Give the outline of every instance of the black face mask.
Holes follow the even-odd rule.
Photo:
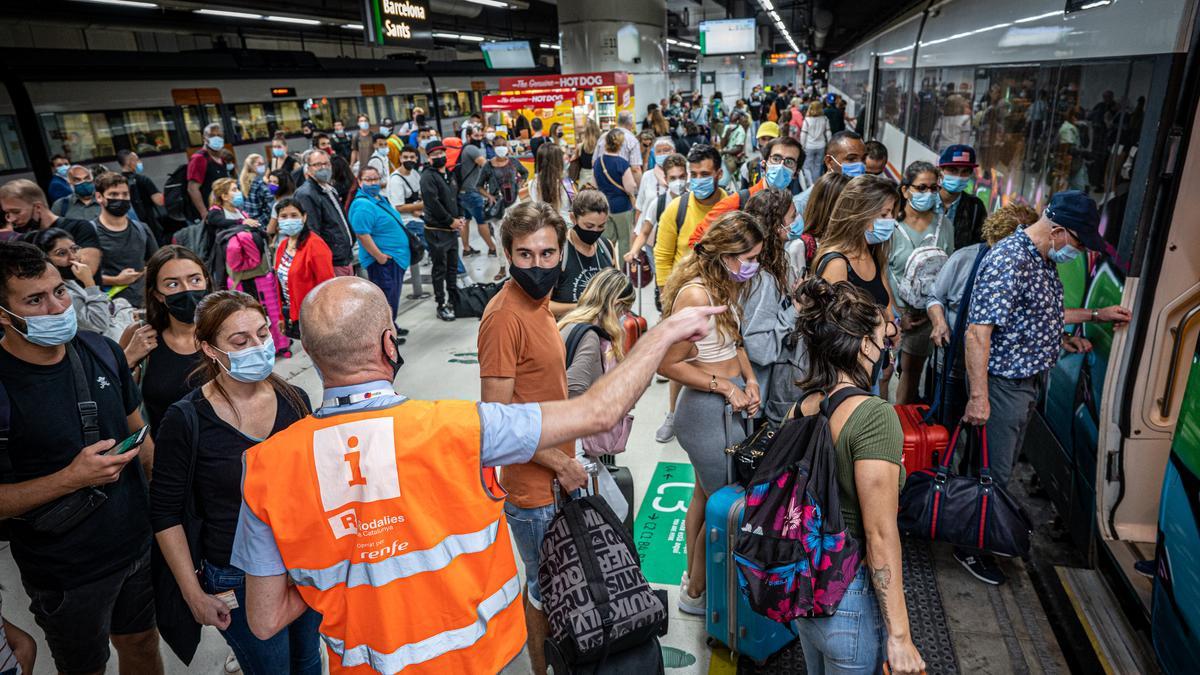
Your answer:
[[[111,215],[117,217],[125,216],[129,211],[131,207],[131,200],[127,199],[107,199],[103,208]]]
[[[586,245],[594,245],[599,239],[603,235],[603,231],[590,230],[584,229],[577,225],[574,225],[573,230],[577,237]]]
[[[189,324],[194,324],[196,309],[201,300],[209,293],[205,290],[189,290],[165,296],[165,304],[171,316],[182,323]]]
[[[510,269],[511,276],[528,296],[535,300],[543,300],[556,285],[561,271],[559,265],[549,268],[534,267],[528,268],[523,268],[512,265]]]
[[[873,363],[869,376],[869,384],[873,387],[878,382],[882,372],[888,365],[890,361],[890,351],[876,345],[880,350],[880,355]]]
[[[395,362],[388,356],[386,350],[383,351],[384,358],[391,368],[393,372],[392,379],[394,380],[404,363],[404,359],[399,355],[399,339],[393,335],[389,335],[385,332],[382,337],[391,340],[397,353]]]
[[[445,167],[447,161],[446,157],[438,157],[430,160],[431,166],[439,170]]]
[[[419,164],[415,161],[408,160],[410,161],[404,161],[402,164],[406,171],[410,171],[414,170]]]
[[[424,115],[416,115],[415,117],[415,121],[418,126],[420,126],[424,124],[426,119]]]

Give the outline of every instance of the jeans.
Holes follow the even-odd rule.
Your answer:
[[[504,508],[512,535],[525,568],[527,589],[527,598],[533,609],[542,610],[538,572],[540,560],[540,546],[550,523],[556,511],[554,504],[528,509],[518,507],[510,503],[506,503]]]
[[[815,182],[822,172],[822,161],[825,153],[823,149],[817,149],[813,150],[806,150],[803,169],[808,176],[810,184]]]
[[[405,274],[406,270],[397,263],[395,259],[390,259],[385,263],[372,262],[367,268],[368,279],[382,290],[391,309],[391,317],[394,322],[396,317]]]
[[[879,672],[886,657],[886,631],[874,590],[867,579],[866,565],[862,564],[832,617],[797,619],[794,623],[802,649],[809,675],[872,675]]]
[[[230,626],[220,632],[236,656],[244,675],[271,675],[285,673],[296,675],[321,675],[322,669],[318,631],[322,617],[311,608],[274,636],[266,640],[260,640],[251,633],[246,617],[244,573],[237,568],[212,565],[206,561],[202,563],[202,587],[205,592],[214,595],[230,590],[234,591],[239,607],[231,612]]]
[[[1043,373],[1020,379],[1011,379],[988,375],[988,396],[990,408],[990,416],[986,426],[988,453],[991,473],[997,485],[1004,488],[1010,480],[1016,456],[1022,446],[1027,427],[1039,399],[1044,380]]]
[[[457,272],[459,265],[458,236],[454,231],[426,228],[425,232],[428,245],[428,251],[432,264],[432,282],[434,295],[438,306],[444,306],[448,298],[451,308],[457,305],[458,297]]]
[[[487,221],[484,212],[484,199],[483,195],[473,189],[459,193],[458,198],[459,204],[466,215],[475,220],[476,224],[481,224]]]

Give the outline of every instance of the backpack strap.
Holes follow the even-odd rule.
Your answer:
[[[589,323],[579,323],[572,326],[572,328],[566,339],[566,366],[569,368],[575,357],[578,348],[584,337],[590,332],[594,332],[600,339],[610,339],[604,330],[597,326]]]
[[[850,261],[845,255],[839,252],[833,251],[824,254],[818,262],[815,272],[817,276],[821,275],[824,269],[831,260],[836,259],[841,259],[845,261],[848,267],[850,266]]]
[[[655,217],[654,219],[656,226],[668,202],[668,198],[670,197],[670,192],[668,191],[658,196],[656,206]]]
[[[983,243],[976,257],[959,301],[955,324],[952,330],[950,341],[945,349],[941,376],[937,382],[932,402],[924,418],[926,422],[931,421],[941,408],[948,390],[950,377],[956,365],[958,346],[963,340],[967,326],[970,301],[978,271],[990,248],[986,243]]]
[[[107,368],[108,374],[119,379],[120,367],[107,339],[101,334],[83,330],[76,332],[76,339],[100,362]]]
[[[690,193],[685,190],[679,197],[679,205],[677,209],[676,220],[676,224],[677,232],[682,230],[687,214],[687,210],[689,203]]]
[[[750,193],[749,189],[743,189],[737,191],[738,203],[737,209],[743,209],[748,201],[750,197]]]
[[[70,342],[65,345],[66,352],[72,372],[76,398],[76,403],[83,435],[84,446],[91,445],[99,441],[98,406],[92,399],[86,374],[78,354]]]
[[[827,395],[820,405],[821,412],[828,417],[831,417],[838,408],[843,403],[849,398],[856,396],[871,396],[871,393],[857,387],[851,386],[839,390],[831,395]]]

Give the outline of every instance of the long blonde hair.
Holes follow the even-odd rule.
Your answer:
[[[232,178],[227,177],[218,179],[213,182],[210,194],[209,204],[210,208],[216,207],[223,208],[223,198],[227,195],[237,186],[237,182]]]
[[[256,162],[264,159],[261,154],[253,153],[247,156],[244,161],[242,170],[239,177],[239,185],[243,194],[249,197],[251,185],[257,174],[254,168]]]
[[[584,152],[590,153],[594,153],[601,133],[598,123],[589,118],[586,123],[580,135],[580,146]]]
[[[667,281],[662,294],[663,318],[670,316],[676,299],[684,286],[698,277],[714,305],[725,305],[730,310],[716,317],[717,330],[725,340],[738,340],[742,308],[739,300],[742,284],[733,280],[723,260],[724,256],[741,256],[763,242],[762,230],[754,217],[742,211],[732,211],[720,216],[705,233],[692,252],[686,255],[676,266]]]
[[[628,278],[621,271],[610,267],[602,270],[593,276],[585,288],[576,307],[565,315],[557,324],[560,330],[571,324],[585,323],[597,325],[609,336],[615,358],[619,361],[625,357],[624,349],[625,337],[623,325],[623,316],[632,305],[635,297],[633,287]]]
[[[893,203],[893,212],[900,202],[900,196],[897,185],[887,178],[868,174],[856,177],[847,184],[838,197],[831,212],[815,257],[818,262],[827,252],[837,252],[849,255],[869,249],[864,235],[872,226],[877,215],[890,199]],[[874,246],[871,254],[877,266],[877,274],[883,274],[886,269],[890,246],[889,242]]]

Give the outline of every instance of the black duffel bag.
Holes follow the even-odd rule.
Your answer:
[[[994,482],[990,473],[986,428],[959,423],[950,442],[950,448],[938,465],[909,475],[901,493],[898,526],[903,534],[1006,556],[1024,556],[1029,552],[1032,529],[1031,520],[1014,498]],[[981,463],[978,477],[960,476],[951,471],[952,460],[960,445],[963,452],[969,456],[974,451],[979,452]]]
[[[485,309],[489,302],[503,287],[503,282],[491,283],[475,284],[458,290],[458,299],[453,310],[457,318],[482,318]]]

